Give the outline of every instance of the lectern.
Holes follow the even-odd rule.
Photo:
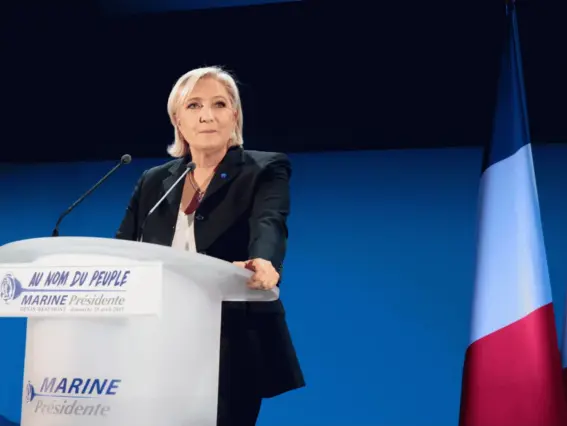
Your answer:
[[[217,259],[153,244],[101,238],[58,237],[23,240],[0,247],[0,317],[15,316],[28,317],[21,426],[216,426],[222,301],[251,301],[260,303],[275,300],[280,296],[277,288],[271,291],[249,290],[245,284],[251,272]]]

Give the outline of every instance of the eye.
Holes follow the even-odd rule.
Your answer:
[[[188,104],[187,108],[190,109],[194,109],[200,106],[199,105],[197,102],[193,102],[189,104]]]
[[[223,108],[226,107],[226,103],[223,101],[218,101],[215,103],[215,107],[219,108]]]

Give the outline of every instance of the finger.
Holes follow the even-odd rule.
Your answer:
[[[262,281],[254,280],[249,280],[247,285],[248,285],[249,288],[258,290],[263,289],[263,285]]]
[[[277,285],[277,281],[275,280],[270,280],[269,282],[265,284],[264,288],[267,290],[271,290],[272,289]]]
[[[275,270],[272,270],[269,265],[268,265],[261,263],[258,263],[254,264],[254,270],[259,273],[263,274],[265,277],[269,277]]]
[[[256,272],[249,280],[248,283],[249,287],[257,289],[261,289],[265,288],[267,284],[267,280],[264,274]]]
[[[248,283],[248,285],[251,286],[256,286],[260,284],[262,280],[260,278],[258,273],[256,272],[249,278]]]
[[[250,260],[249,261],[249,262],[256,266],[260,267],[264,267],[264,268],[272,264],[270,262],[260,258],[255,258]]]
[[[249,286],[250,288],[266,290],[270,290],[274,288],[277,284],[277,281],[271,280],[253,280],[249,281]]]

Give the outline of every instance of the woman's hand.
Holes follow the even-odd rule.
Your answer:
[[[256,258],[243,262],[232,262],[237,266],[253,271],[254,273],[248,282],[248,287],[254,289],[269,290],[275,287],[279,281],[280,275],[269,261],[260,258]]]

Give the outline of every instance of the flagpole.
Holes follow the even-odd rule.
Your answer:
[[[506,5],[507,30],[502,57],[492,135],[485,150],[481,174],[476,266],[471,324],[471,334],[464,361],[459,426],[567,426],[567,407],[561,375],[562,369],[548,267],[543,236],[528,120],[514,0],[507,0]]]

